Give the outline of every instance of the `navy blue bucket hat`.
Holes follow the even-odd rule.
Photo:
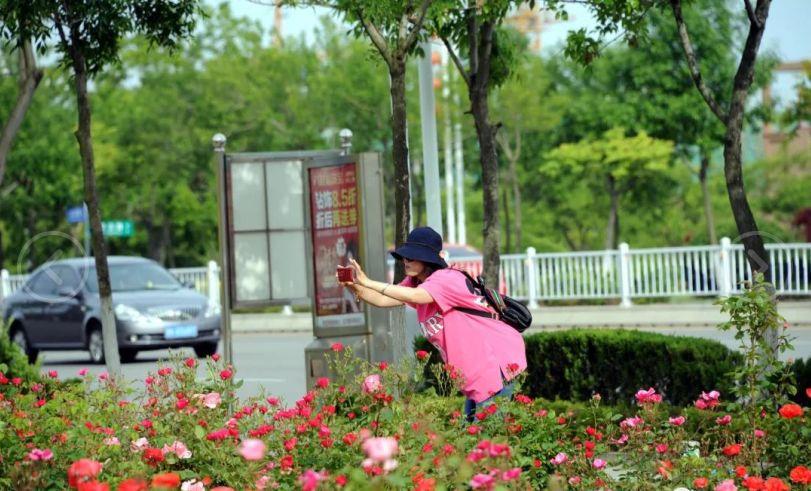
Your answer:
[[[404,259],[415,260],[434,265],[442,269],[449,267],[440,254],[443,243],[441,235],[429,227],[419,227],[414,229],[408,234],[406,242],[392,252],[391,255],[397,259]]]

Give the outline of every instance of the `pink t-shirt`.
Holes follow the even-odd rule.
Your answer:
[[[459,271],[449,268],[435,271],[420,285],[409,276],[400,283],[404,286],[424,288],[435,301],[427,304],[407,304],[417,310],[418,319],[423,334],[439,351],[444,361],[459,370],[464,378],[462,392],[477,403],[485,400],[503,388],[502,378],[510,380],[527,368],[524,340],[522,335],[510,326],[498,320],[468,314],[452,309],[457,306],[493,312],[483,297],[476,294],[468,279]]]

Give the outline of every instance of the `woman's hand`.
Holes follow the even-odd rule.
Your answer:
[[[354,271],[354,283],[359,284],[357,285],[365,286],[365,283],[368,279],[367,275],[364,272],[359,264],[354,259],[350,259],[349,262],[350,267],[352,267]]]

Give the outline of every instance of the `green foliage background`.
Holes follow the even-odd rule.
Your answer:
[[[194,266],[216,256],[216,208],[210,136],[224,131],[231,151],[270,151],[337,147],[337,131],[344,126],[354,130],[354,149],[378,151],[383,155],[385,178],[391,178],[388,78],[381,60],[366,39],[356,39],[329,19],[324,19],[312,43],[290,36],[278,47],[258,22],[234,16],[225,3],[200,21],[197,35],[170,54],[138,38],[122,40],[121,63],[101,73],[92,86],[95,148],[103,219],[134,219],[135,237],[108,239],[110,253],[151,256],[169,266]],[[652,178],[637,179],[620,198],[620,240],[637,247],[708,243],[696,166],[700,150],[713,155],[708,180],[718,236],[736,237],[721,170],[719,129],[688,80],[667,16],[653,15],[646,21],[650,35],[644,44],[611,46],[588,68],[577,67],[557,55],[541,57],[523,51],[526,43],[517,43],[509,52],[515,68],[491,96],[494,119],[502,122],[501,134],[522,137],[517,174],[523,199],[522,242],[501,240],[507,253],[533,246],[540,252],[603,248],[609,199],[599,173],[589,171],[548,174],[550,152],[557,148],[583,148],[614,128],[624,128],[628,137],[644,133],[673,145],[674,152]],[[0,188],[0,265],[15,272],[28,270],[47,259],[48,244],[39,242],[22,254],[25,242],[39,232],[57,230],[81,237],[81,226],[68,226],[64,209],[82,202],[81,169],[74,134],[76,115],[67,75],[45,56],[46,74],[9,156],[6,178]],[[811,185],[811,152],[764,160],[754,151],[745,165],[746,184],[761,230],[781,241],[802,240],[790,222],[797,210],[810,205],[808,190]],[[707,66],[708,84],[727,76],[739,20],[717,2],[701,1],[685,13],[707,28],[696,29],[694,41]],[[438,107],[463,124],[468,243],[481,247],[482,206],[477,144],[462,83],[457,77],[452,88],[461,102],[437,100]],[[5,49],[0,56],[0,120],[6,117],[16,96],[16,54]],[[415,224],[425,223],[419,130],[410,132]],[[408,70],[409,127],[419,128],[416,69]],[[766,110],[753,107],[747,144],[756,148],[758,124]],[[775,58],[764,55],[760,72],[764,84]],[[386,213],[387,239],[391,243],[393,215]],[[393,208],[393,193],[385,191],[387,211]],[[501,205],[503,234],[510,224]],[[515,39],[507,30],[499,36]]]

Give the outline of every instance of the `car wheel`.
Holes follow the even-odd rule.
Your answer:
[[[137,358],[138,350],[130,348],[119,348],[119,354],[121,362],[128,363],[132,362]]]
[[[12,342],[17,345],[26,356],[30,364],[34,364],[39,354],[39,350],[31,348],[28,342],[25,332],[20,328],[15,328],[11,335]]]
[[[217,349],[218,343],[214,342],[215,343],[201,343],[194,346],[194,350],[196,355],[200,358],[204,358],[212,355],[216,353]]]
[[[104,350],[102,333],[99,328],[93,328],[90,332],[88,338],[88,349],[91,362],[96,364],[100,364],[104,363]]]

